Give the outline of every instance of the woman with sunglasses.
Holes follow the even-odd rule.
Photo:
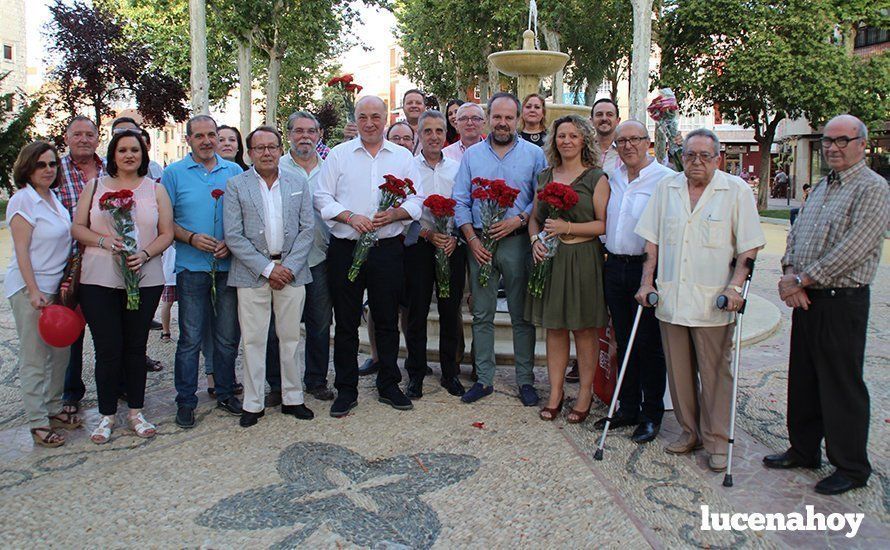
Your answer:
[[[76,414],[63,411],[62,400],[65,373],[71,349],[52,347],[45,343],[37,331],[41,310],[55,301],[71,249],[70,215],[51,189],[56,185],[59,160],[57,150],[48,142],[38,141],[23,147],[14,165],[13,176],[18,190],[8,202],[7,217],[13,240],[13,253],[5,279],[6,296],[10,301],[19,341],[19,376],[25,410],[34,444],[45,447],[58,447],[65,443],[65,436],[58,428],[75,429],[83,423]]]

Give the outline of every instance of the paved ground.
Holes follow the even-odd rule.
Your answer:
[[[313,422],[299,422],[273,411],[248,431],[237,427],[237,419],[216,411],[202,389],[198,428],[185,432],[173,424],[172,357],[176,345],[160,343],[157,332],[150,336],[150,355],[165,362],[164,372],[149,375],[147,415],[159,423],[160,434],[152,440],[140,440],[127,430],[117,430],[111,443],[101,447],[88,442],[86,430],[77,430],[62,449],[34,449],[23,423],[15,361],[17,342],[7,302],[0,303],[0,546],[5,547],[304,547],[625,547],[890,547],[890,437],[888,433],[890,394],[890,266],[882,265],[873,293],[866,370],[872,400],[870,451],[875,473],[868,488],[832,498],[815,496],[811,485],[832,470],[783,474],[765,470],[758,464],[764,453],[787,445],[784,417],[790,312],[781,306],[781,327],[775,336],[743,350],[735,488],[722,488],[722,476],[708,472],[704,453],[676,458],[661,449],[678,431],[670,412],[657,442],[640,447],[627,440],[628,431],[616,431],[609,439],[604,462],[591,460],[597,437],[591,421],[603,413],[603,407],[581,426],[539,421],[536,409],[522,407],[514,395],[511,369],[499,368],[495,395],[476,405],[461,405],[429,378],[425,395],[412,412],[397,412],[375,401],[372,379],[362,379],[360,405],[347,419],[331,419],[324,405],[311,399],[307,403],[319,414]],[[718,532],[700,530],[702,504],[717,512],[802,512],[807,504],[822,512],[865,512],[865,520],[855,540],[838,533]],[[754,292],[780,306],[774,291],[785,228],[763,225],[770,241],[754,276]],[[0,230],[0,258],[8,262],[9,232]],[[548,392],[546,369],[536,369],[538,391]],[[87,381],[92,376],[90,350],[85,358]],[[95,393],[91,386],[86,405],[95,407]],[[94,408],[89,413],[89,429],[98,421]]]

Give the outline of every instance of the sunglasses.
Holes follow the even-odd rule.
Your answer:
[[[48,168],[52,168],[55,169],[58,165],[58,161],[51,161],[47,162],[41,161],[37,161],[35,164],[35,169],[40,170]]]

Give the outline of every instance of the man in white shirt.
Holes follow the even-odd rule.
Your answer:
[[[442,151],[443,155],[459,163],[462,159],[463,155],[467,148],[480,142],[483,138],[482,136],[485,123],[485,115],[480,105],[470,102],[461,105],[458,109],[456,116],[456,126],[460,135],[460,140],[446,147]]]
[[[683,146],[684,172],[666,178],[657,186],[634,231],[646,240],[646,256],[637,301],[643,305],[648,294],[655,291],[656,265],[659,300],[655,311],[660,324],[674,411],[684,433],[665,449],[669,453],[684,454],[703,446],[709,455],[709,466],[714,472],[726,469],[732,387],[730,356],[735,314],[742,305],[742,286],[747,274],[747,259],[754,259],[765,240],[750,188],[742,179],[717,170],[721,142],[711,130],[698,129],[687,134]],[[722,294],[728,301],[725,311],[718,310],[714,302]]]
[[[406,340],[408,352],[405,367],[409,375],[409,382],[405,393],[410,399],[422,398],[422,386],[427,367],[427,323],[434,286],[438,289],[437,307],[439,314],[439,357],[442,373],[440,384],[452,395],[461,396],[466,392],[458,379],[459,370],[456,355],[458,345],[461,301],[465,283],[466,261],[466,247],[459,242],[453,230],[443,233],[436,232],[435,219],[429,208],[424,206],[419,225],[419,234],[409,230],[405,242],[405,284],[408,301],[408,316]],[[459,163],[442,155],[446,132],[446,120],[442,112],[430,110],[420,116],[418,126],[422,150],[415,160],[426,196],[437,195],[450,199]],[[443,249],[449,258],[450,276],[448,297],[442,297],[436,275],[436,249]]]
[[[414,406],[398,386],[401,376],[396,363],[398,348],[398,317],[399,299],[403,289],[403,247],[401,235],[406,225],[420,219],[424,193],[413,157],[409,151],[384,139],[387,110],[383,100],[374,96],[365,96],[356,103],[355,113],[359,136],[332,149],[323,166],[314,199],[315,207],[331,229],[331,238],[328,253],[328,276],[334,305],[335,325],[334,357],[336,398],[329,413],[334,417],[343,417],[358,403],[358,328],[360,324],[364,294],[366,287],[374,324],[380,364],[376,382],[380,401],[400,410],[410,410]],[[387,174],[402,179],[409,178],[415,183],[416,195],[409,195],[400,206],[378,211],[382,183]],[[353,283],[347,278],[356,244],[361,235],[376,230],[377,239]]]
[[[597,133],[597,140],[603,155],[601,161],[603,170],[610,173],[617,169],[622,163],[614,143],[616,129],[620,121],[618,104],[610,98],[606,97],[595,101],[592,107],[590,120]]]
[[[615,143],[623,165],[609,173],[610,194],[606,219],[606,245],[608,253],[604,269],[605,295],[617,341],[618,357],[623,358],[626,352],[637,304],[634,298],[639,286],[645,254],[645,239],[635,234],[634,229],[659,181],[675,173],[647,154],[650,141],[645,125],[632,119],[617,125]],[[653,308],[646,307],[642,313],[629,362],[624,376],[620,394],[620,407],[609,425],[614,428],[637,425],[631,439],[638,443],[645,443],[653,440],[658,434],[664,410],[663,396],[666,382],[665,361],[658,324]],[[594,427],[604,426],[606,419],[600,419]]]
[[[308,258],[314,236],[314,216],[311,193],[305,179],[280,171],[278,166],[282,151],[282,136],[273,127],[261,126],[248,135],[246,141],[253,168],[228,180],[224,208],[224,222],[226,241],[233,258],[227,284],[238,289],[238,314],[244,349],[244,400],[240,426],[245,427],[253,426],[264,413],[266,354],[270,317],[274,309],[281,362],[282,390],[282,413],[292,415],[299,419],[311,419],[315,415],[305,406],[302,388],[302,361],[296,355],[300,337],[300,322],[305,294],[304,285],[311,281]]]

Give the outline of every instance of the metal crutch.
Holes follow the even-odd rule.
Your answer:
[[[738,379],[738,371],[740,356],[742,325],[742,320],[747,303],[747,297],[753,273],[755,263],[753,259],[747,257],[746,264],[748,271],[743,285],[742,294],[743,303],[736,315],[736,325],[734,331],[734,352],[732,366],[733,387],[731,405],[731,414],[728,443],[727,467],[723,482],[724,487],[733,487],[732,466],[735,422],[737,403]],[[722,310],[726,308],[728,301],[727,297],[722,294],[717,297],[716,304],[717,308]],[[733,266],[737,263],[733,260]]]
[[[622,363],[607,416],[603,432],[599,441],[597,449],[594,454],[594,460],[602,461],[605,442],[612,419],[618,400],[624,376],[629,360],[641,316],[643,309],[643,305],[638,305],[628,343]],[[647,303],[651,306],[655,306],[658,301],[658,293],[652,292],[647,295]]]

